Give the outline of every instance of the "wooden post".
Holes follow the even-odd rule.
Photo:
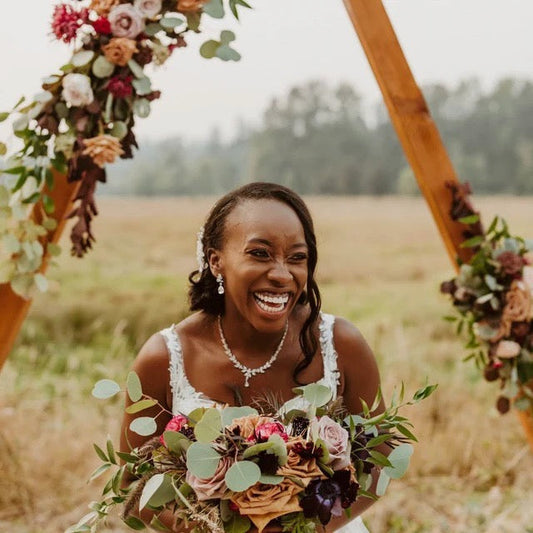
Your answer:
[[[10,352],[31,304],[31,299],[25,299],[19,296],[12,291],[9,284],[0,284],[0,371]],[[72,204],[81,182],[68,183],[65,175],[54,171],[54,189],[46,192],[55,202],[55,211],[52,215],[58,226],[43,239],[48,243],[58,241],[64,228],[66,217],[72,208]],[[43,207],[39,201],[34,207],[31,214],[31,218],[38,223],[42,220]],[[47,266],[47,261],[45,260],[39,271],[44,272]]]
[[[454,267],[458,269],[457,257],[466,262],[471,257],[472,249],[460,248],[463,237],[464,226],[452,220],[449,214],[451,199],[450,191],[446,186],[446,182],[458,182],[456,174],[421,91],[415,81],[381,0],[344,0],[345,6],[363,47],[380,88],[392,122],[404,151],[434,218]],[[517,411],[532,451],[533,451],[533,418],[530,412]]]

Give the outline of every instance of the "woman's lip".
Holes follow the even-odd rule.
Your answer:
[[[288,301],[284,304],[282,308],[278,310],[270,310],[263,309],[259,303],[259,301],[254,295],[253,299],[256,306],[263,315],[266,315],[271,317],[278,316],[285,314],[289,306],[291,300],[291,296],[289,292],[289,297]],[[268,305],[264,302],[261,302],[265,305]]]

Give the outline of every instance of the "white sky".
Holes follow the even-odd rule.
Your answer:
[[[272,96],[281,95],[292,85],[319,78],[334,84],[345,80],[356,86],[369,106],[380,98],[379,91],[341,0],[248,0],[256,9],[243,11],[242,24],[216,21],[207,17],[205,37],[217,36],[220,29],[233,28],[238,36],[235,45],[243,57],[239,63],[224,63],[218,60],[205,60],[198,54],[198,44],[191,43],[189,48],[177,50],[172,58],[152,76],[154,87],[163,91],[162,99],[154,103],[150,117],[137,122],[136,131],[140,139],[180,135],[187,139],[201,138],[216,124],[227,134],[233,130],[237,117],[256,121]],[[489,88],[496,79],[509,75],[533,79],[533,1],[526,0],[385,0],[385,5],[415,76],[420,84],[438,81],[453,85],[464,77],[477,76]],[[69,46],[51,40],[49,22],[53,6],[60,0],[20,0],[16,2],[2,2],[0,22],[0,55],[1,59],[0,110],[6,110],[23,94],[30,96],[38,92],[41,78],[53,73],[70,58]],[[0,137],[6,138],[5,127],[0,130]]]

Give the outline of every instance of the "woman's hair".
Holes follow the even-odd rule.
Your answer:
[[[300,384],[297,378],[298,374],[309,366],[318,347],[318,341],[315,328],[321,305],[320,293],[314,277],[317,261],[317,248],[313,222],[309,211],[303,200],[294,192],[288,188],[274,183],[254,182],[243,186],[226,194],[215,204],[210,213],[205,224],[202,245],[204,256],[207,260],[207,250],[212,249],[222,250],[224,243],[225,222],[228,216],[238,204],[247,200],[257,200],[266,199],[279,201],[291,207],[298,217],[302,225],[308,250],[308,275],[306,289],[299,298],[298,304],[309,304],[310,312],[302,327],[299,338],[300,344],[304,357],[295,368],[293,375],[295,382]],[[189,275],[190,286],[189,290],[190,310],[200,310],[215,316],[224,313],[224,297],[217,292],[217,283],[209,268],[204,268],[200,273],[197,269]]]

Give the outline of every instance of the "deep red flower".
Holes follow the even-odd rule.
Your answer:
[[[121,77],[119,76],[113,76],[109,81],[106,87],[113,96],[117,98],[124,98],[131,95],[133,91],[132,84],[132,76]]]
[[[91,23],[95,31],[99,34],[107,35],[112,33],[111,26],[109,20],[105,17],[99,17],[98,19]]]
[[[79,28],[84,24],[88,22],[88,18],[89,12],[87,8],[82,8],[78,11],[70,5],[60,4],[55,6],[52,17],[52,23],[51,21],[52,30],[57,39],[61,40],[66,43],[69,43],[76,38]]]

